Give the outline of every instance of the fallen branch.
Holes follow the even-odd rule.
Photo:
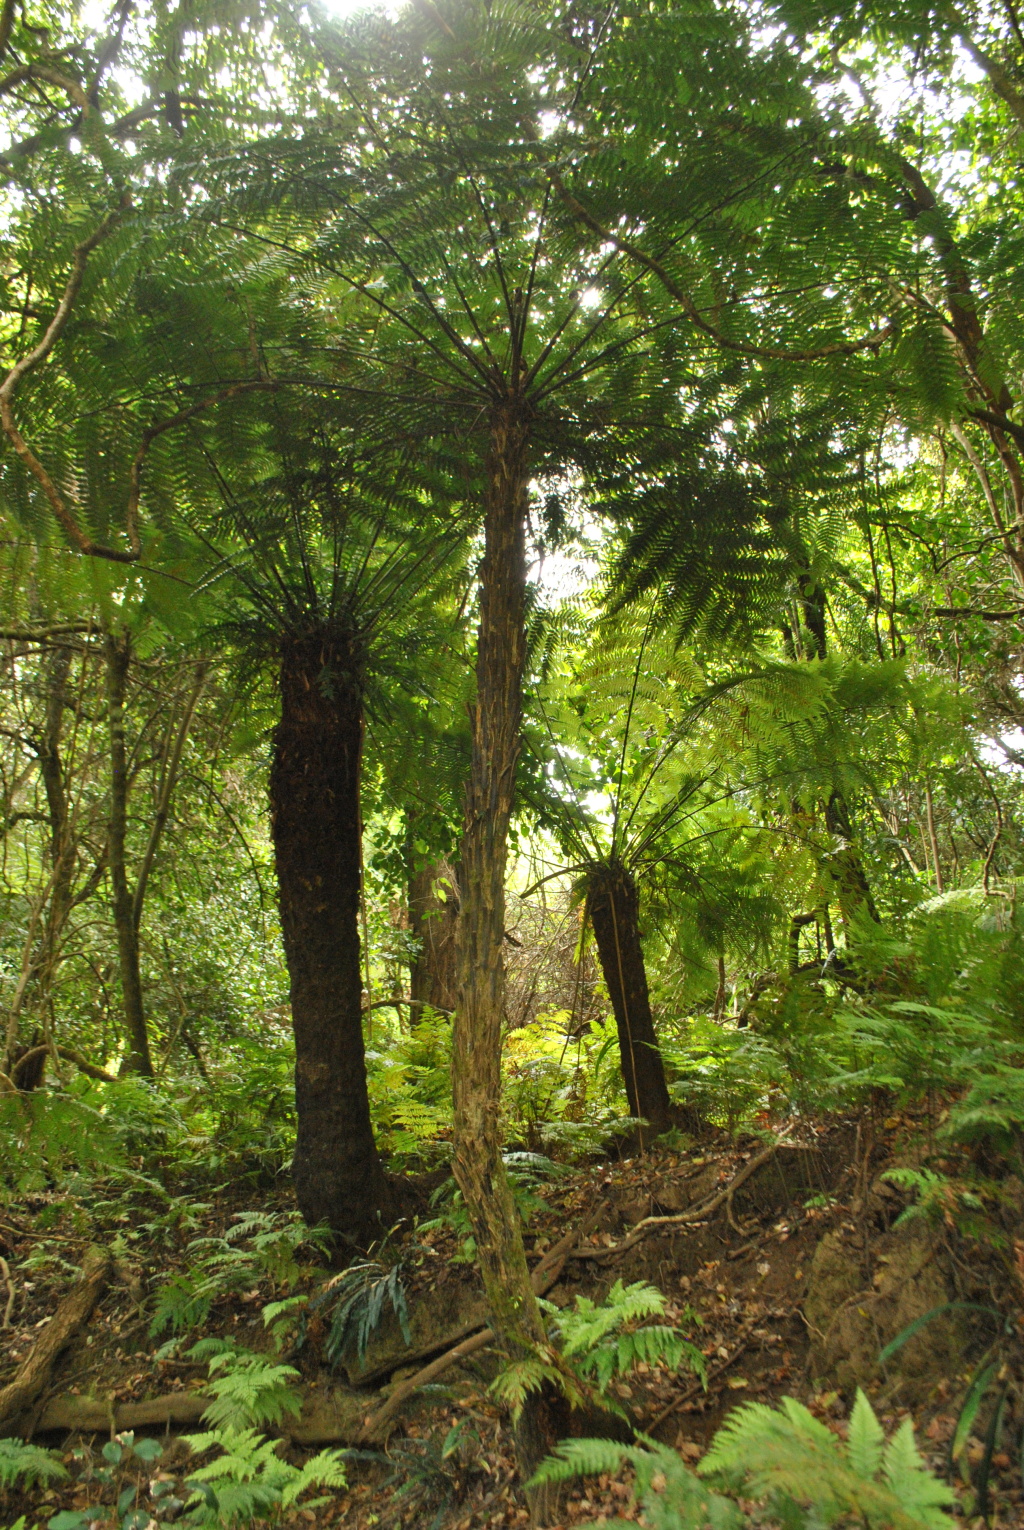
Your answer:
[[[90,1061],[73,1049],[62,1046],[50,1047],[45,1044],[31,1049],[22,1055],[12,1069],[11,1078],[15,1083],[22,1070],[42,1055],[50,1055],[54,1050],[59,1057],[72,1063],[85,1075],[98,1081],[107,1082],[117,1082],[116,1077]]]
[[[205,1409],[214,1401],[210,1393],[180,1392],[132,1403],[115,1403],[111,1400],[68,1395],[52,1399],[45,1406],[36,1424],[36,1432],[63,1430],[74,1432],[116,1432],[144,1427],[198,1424]]]
[[[468,1336],[395,1387],[380,1408],[366,1419],[360,1437],[361,1441],[368,1443],[378,1439],[384,1425],[388,1424],[409,1396],[454,1364],[492,1343],[496,1336],[489,1325]],[[548,1251],[531,1273],[531,1284],[536,1295],[541,1296],[554,1285],[562,1273],[566,1260],[576,1241],[584,1233],[573,1229]]]
[[[57,1431],[109,1434],[147,1428],[193,1427],[202,1422],[203,1415],[213,1399],[210,1393],[195,1391],[179,1391],[136,1402],[117,1402],[113,1399],[66,1395],[49,1400],[35,1423],[34,1433]],[[314,1387],[302,1390],[303,1406],[299,1418],[283,1420],[279,1428],[265,1431],[303,1446],[318,1446],[326,1444],[356,1444],[366,1397],[342,1389],[326,1392]]]
[[[80,1280],[63,1300],[10,1383],[0,1391],[0,1435],[8,1433],[11,1422],[33,1405],[46,1384],[57,1358],[91,1314],[107,1284],[112,1270],[112,1260],[109,1251],[93,1248],[87,1255]]]
[[[778,1141],[750,1159],[728,1185],[700,1205],[683,1213],[661,1216],[653,1216],[642,1219],[619,1243],[603,1249],[575,1249],[570,1256],[575,1260],[603,1260],[617,1256],[632,1247],[650,1232],[668,1226],[690,1224],[705,1220],[724,1204],[731,1210],[733,1196],[738,1188],[780,1149],[805,1149],[804,1145],[787,1141]]]

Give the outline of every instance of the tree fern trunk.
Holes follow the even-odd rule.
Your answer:
[[[547,1340],[541,1315],[530,1283],[520,1221],[502,1160],[499,1121],[501,1089],[500,1067],[505,984],[503,958],[507,841],[520,743],[521,691],[525,649],[524,611],[528,425],[524,410],[512,399],[493,410],[487,466],[487,494],[476,669],[477,695],[472,714],[472,761],[461,855],[458,939],[460,990],[453,1037],[454,1171],[470,1215],[491,1322],[512,1360],[530,1355]],[[531,1394],[517,1428],[517,1454],[522,1475],[527,1478],[560,1437],[567,1414],[560,1395]],[[531,1505],[535,1525],[545,1523],[558,1496],[541,1492]]]
[[[674,1114],[668,1091],[663,1063],[654,1027],[639,925],[639,901],[635,882],[628,869],[620,864],[592,868],[588,880],[588,906],[602,969],[617,1024],[622,1071],[631,1114],[650,1123],[640,1130],[640,1149],[648,1148],[654,1138],[674,1125]]]
[[[360,863],[360,786],[363,716],[360,655],[342,638],[319,632],[287,643],[280,669],[281,717],[276,731],[270,783],[271,813],[283,941],[288,969],[296,1051],[295,1074],[298,1127],[292,1173],[299,1207],[309,1224],[324,1222],[363,1249],[381,1234],[390,1208],[388,1186],[375,1143],[370,1117],[364,1057],[359,927]]]

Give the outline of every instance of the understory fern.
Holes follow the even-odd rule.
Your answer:
[[[304,1244],[314,1251],[323,1248],[326,1235],[323,1228],[308,1229],[297,1213],[247,1212],[239,1215],[224,1237],[204,1237],[191,1240],[186,1253],[199,1256],[186,1270],[175,1273],[159,1289],[150,1331],[154,1337],[169,1327],[176,1335],[204,1325],[216,1301],[229,1294],[240,1292],[264,1279],[285,1290],[293,1289],[304,1269],[295,1256]],[[252,1245],[248,1249],[236,1246],[242,1240]]]
[[[297,1415],[301,1408],[301,1397],[291,1382],[300,1375],[294,1367],[275,1363],[263,1356],[220,1339],[202,1340],[188,1352],[190,1358],[209,1361],[210,1390],[215,1398],[203,1413],[203,1419],[218,1427],[236,1429],[249,1425],[279,1425],[286,1414]]]
[[[20,1485],[27,1487],[55,1482],[67,1478],[67,1471],[52,1452],[17,1438],[0,1438],[0,1489],[4,1490]]]
[[[950,1522],[945,1509],[955,1501],[951,1490],[929,1472],[916,1448],[911,1421],[906,1420],[888,1442],[866,1396],[858,1389],[845,1444],[795,1399],[785,1397],[777,1410],[753,1402],[740,1408],[724,1424],[697,1470],[746,1495],[766,1499],[790,1515],[808,1502],[818,1519],[829,1525],[847,1516],[857,1516],[869,1525],[928,1526],[935,1530],[947,1530]]]
[[[736,1500],[763,1502],[771,1519],[793,1530],[815,1530],[854,1519],[873,1530],[950,1530],[952,1522],[946,1511],[955,1501],[951,1490],[928,1470],[918,1452],[909,1420],[886,1442],[884,1432],[863,1392],[858,1391],[845,1444],[796,1400],[784,1397],[778,1409],[751,1402],[736,1410],[721,1428],[695,1473],[689,1470],[675,1451],[643,1436],[635,1447],[594,1439],[564,1441],[539,1470],[533,1482],[568,1480],[573,1477],[618,1471],[625,1463],[633,1468],[645,1522],[654,1530],[737,1530],[748,1521]],[[609,1529],[624,1530],[625,1521],[608,1521]]]
[[[746,1519],[732,1500],[712,1490],[686,1467],[675,1450],[651,1440],[628,1446],[604,1439],[585,1438],[563,1441],[538,1470],[530,1485],[619,1472],[623,1466],[631,1467],[635,1475],[635,1491],[643,1510],[644,1522],[655,1530],[740,1530]],[[606,1521],[607,1530],[627,1530],[628,1521],[616,1519]]]
[[[600,1304],[578,1294],[573,1308],[561,1309],[546,1300],[539,1303],[552,1320],[553,1348],[507,1366],[492,1385],[493,1394],[517,1416],[527,1394],[549,1383],[558,1387],[575,1407],[584,1401],[588,1383],[596,1388],[605,1407],[621,1413],[621,1408],[606,1392],[613,1379],[628,1374],[640,1364],[667,1366],[675,1371],[684,1362],[703,1380],[706,1372],[703,1354],[675,1327],[646,1321],[665,1314],[665,1296],[655,1287],[641,1281],[626,1286],[618,1279]]]
[[[327,1304],[333,1307],[330,1329],[325,1347],[327,1357],[332,1366],[337,1366],[344,1354],[354,1346],[362,1365],[370,1338],[381,1321],[387,1303],[398,1321],[406,1346],[412,1342],[408,1308],[400,1264],[387,1269],[375,1260],[353,1265],[327,1283],[320,1295],[310,1304],[310,1311]]]
[[[674,1371],[685,1361],[698,1376],[706,1374],[703,1354],[675,1327],[646,1321],[665,1314],[665,1296],[655,1287],[640,1281],[626,1286],[618,1279],[601,1304],[577,1294],[574,1308],[561,1310],[545,1302],[544,1307],[555,1316],[563,1355],[604,1392],[613,1378],[630,1373],[640,1363],[665,1365]]]
[[[226,1527],[251,1524],[255,1519],[277,1519],[282,1512],[295,1506],[303,1494],[316,1487],[344,1487],[347,1481],[341,1450],[323,1450],[299,1468],[278,1455],[278,1442],[267,1439],[251,1428],[224,1427],[184,1438],[186,1443],[196,1454],[218,1449],[215,1459],[190,1474],[186,1485],[194,1490],[187,1504],[189,1523],[203,1530],[222,1530]],[[309,1500],[302,1507],[311,1509],[328,1500],[322,1497]]]

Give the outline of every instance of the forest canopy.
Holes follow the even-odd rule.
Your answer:
[[[878,1220],[884,1190],[919,1232],[963,1240],[1020,1287],[1024,1037],[1017,886],[1024,869],[1024,335],[1021,298],[1024,35],[1015,5],[733,0],[428,0],[351,9],[245,0],[101,6],[5,0],[0,8],[0,1009],[0,1223],[9,1325],[28,1248],[104,1288],[82,1238],[148,1263],[159,1243],[194,1262],[155,1274],[153,1333],[197,1330],[263,1279],[278,1355],[361,1353],[389,1310],[410,1348],[409,1307],[429,1228],[472,1279],[503,1368],[487,1382],[495,1419],[507,1417],[532,1522],[560,1524],[567,1477],[629,1469],[651,1522],[735,1522],[745,1501],[804,1503],[792,1482],[750,1476],[766,1421],[725,1424],[696,1476],[651,1428],[634,1444],[583,1449],[620,1369],[659,1367],[705,1388],[710,1351],[650,1283],[545,1297],[599,1227],[583,1221],[556,1259],[529,1229],[561,1185],[722,1160],[722,1176],[684,1206],[652,1191],[624,1250],[652,1217],[740,1231],[733,1194],[761,1165],[834,1132],[844,1174],[804,1202]],[[301,1468],[250,1433],[300,1409],[278,1376],[263,1412],[222,1401],[266,1360],[196,1348],[217,1398],[190,1523],[268,1522],[354,1471],[329,1451]],[[949,1496],[914,1453],[856,1456],[891,1394],[846,1370],[851,1473],[873,1484],[799,1509],[876,1524],[946,1524]],[[1024,1370],[959,1336],[947,1372],[977,1360],[951,1445],[978,1515],[989,1514],[992,1463],[1024,1424]],[[0,1391],[1,1450],[39,1428],[45,1375],[31,1396]],[[770,1427],[813,1453],[818,1418],[788,1395]],[[265,1495],[224,1498],[225,1460]],[[230,1215],[252,1241],[232,1285]],[[952,1275],[930,1307],[979,1303]],[[1006,1335],[1017,1312],[987,1294]]]

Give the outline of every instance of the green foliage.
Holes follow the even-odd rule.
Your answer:
[[[516,1207],[524,1226],[528,1224],[532,1216],[546,1208],[546,1202],[537,1192],[542,1183],[559,1172],[559,1168],[547,1155],[511,1149],[502,1155]],[[460,1253],[454,1256],[454,1262],[469,1262],[475,1257],[475,1240],[471,1235],[469,1214],[454,1178],[450,1178],[437,1187],[431,1196],[431,1206],[442,1210],[442,1216],[420,1224],[424,1230],[443,1225],[450,1227],[462,1241]]]
[[[676,1327],[648,1323],[647,1319],[664,1314],[666,1303],[662,1292],[642,1281],[625,1286],[618,1279],[601,1304],[577,1294],[573,1308],[559,1308],[546,1300],[539,1303],[551,1321],[553,1344],[549,1349],[506,1365],[492,1384],[492,1393],[517,1417],[528,1395],[547,1385],[560,1389],[573,1405],[582,1405],[590,1384],[595,1385],[605,1407],[622,1412],[607,1390],[612,1380],[630,1373],[638,1364],[665,1365],[674,1370],[685,1362],[703,1382],[706,1372],[703,1355]]]
[[[323,1229],[308,1229],[297,1212],[275,1213],[250,1212],[240,1216],[224,1237],[204,1237],[191,1240],[185,1253],[202,1255],[185,1269],[170,1276],[159,1289],[150,1331],[154,1336],[169,1328],[175,1333],[184,1333],[205,1323],[215,1302],[229,1293],[245,1290],[261,1279],[268,1279],[275,1285],[289,1290],[303,1273],[295,1255],[306,1245],[314,1252],[323,1247],[326,1235]],[[238,1248],[238,1242],[248,1242],[249,1248]]]
[[[886,1170],[881,1177],[889,1182],[915,1195],[916,1199],[902,1212],[894,1226],[922,1217],[933,1224],[943,1222],[969,1237],[983,1237],[998,1244],[1006,1240],[985,1215],[985,1203],[980,1192],[986,1189],[991,1200],[998,1194],[995,1186],[957,1179],[927,1168],[917,1169],[903,1167]]]
[[[858,1390],[845,1448],[836,1436],[794,1399],[786,1397],[776,1410],[754,1402],[738,1408],[722,1426],[699,1467],[700,1474],[728,1486],[732,1491],[767,1501],[793,1525],[818,1521],[829,1525],[855,1514],[871,1525],[946,1530],[950,1522],[946,1511],[955,1501],[951,1490],[926,1468],[915,1446],[911,1422],[906,1420],[888,1442],[864,1394]]]
[[[202,1340],[188,1351],[189,1358],[209,1361],[209,1388],[215,1399],[204,1411],[203,1418],[216,1427],[234,1430],[246,1426],[279,1425],[286,1414],[297,1415],[301,1408],[301,1396],[290,1383],[300,1375],[294,1367],[274,1363],[265,1356],[240,1348],[230,1341],[213,1338]]]
[[[19,1485],[30,1486],[55,1482],[67,1477],[66,1469],[54,1453],[16,1438],[2,1438],[0,1442],[0,1489],[5,1490]]]
[[[368,1342],[382,1320],[386,1305],[390,1308],[398,1322],[407,1347],[412,1342],[407,1299],[400,1263],[388,1268],[377,1262],[370,1261],[354,1264],[328,1282],[311,1303],[311,1311],[324,1305],[331,1313],[331,1324],[325,1348],[328,1360],[336,1367],[354,1345],[360,1364],[364,1361]]]
[[[134,1478],[133,1468],[150,1468],[163,1456],[163,1448],[158,1441],[146,1438],[136,1441],[133,1431],[125,1431],[105,1442],[100,1452],[102,1464],[91,1471],[90,1476],[101,1488],[111,1487],[117,1493],[114,1504],[111,1508],[99,1503],[83,1509],[61,1511],[48,1520],[48,1530],[86,1530],[99,1524],[119,1530],[142,1530],[161,1510],[173,1512],[182,1507],[182,1501],[173,1498],[172,1483],[150,1482],[149,1491],[154,1513],[140,1506],[140,1499],[146,1493]]]
[[[686,1467],[677,1451],[651,1440],[631,1447],[602,1439],[581,1439],[562,1442],[534,1475],[533,1482],[568,1481],[577,1477],[619,1472],[626,1465],[635,1472],[636,1494],[652,1530],[741,1530],[746,1518],[733,1500],[713,1490]],[[625,1530],[628,1520],[607,1520],[609,1530]]]
[[[434,1430],[425,1440],[400,1439],[391,1444],[386,1457],[374,1452],[357,1453],[363,1457],[390,1466],[390,1472],[381,1487],[391,1491],[395,1500],[417,1515],[417,1524],[427,1525],[429,1530],[439,1530],[453,1505],[461,1496],[479,1455],[481,1442],[471,1420],[465,1417],[443,1432]]]
[[[618,1471],[625,1463],[634,1468],[645,1520],[656,1530],[738,1530],[745,1522],[750,1499],[764,1505],[768,1517],[792,1530],[837,1524],[852,1518],[877,1530],[947,1530],[952,1522],[946,1510],[956,1501],[950,1489],[927,1470],[915,1446],[911,1424],[907,1420],[888,1442],[865,1396],[858,1391],[845,1444],[796,1400],[785,1397],[777,1410],[760,1404],[746,1404],[734,1411],[717,1433],[695,1476],[674,1451],[649,1439],[632,1448],[597,1440],[565,1441],[543,1465],[533,1480],[566,1480],[576,1476]]]
[[[378,1018],[375,1040],[367,1049],[367,1080],[378,1143],[397,1167],[433,1166],[447,1151],[443,1139],[451,1127],[450,1072],[451,1018],[428,1008],[407,1032],[390,1028]]]
[[[310,1490],[319,1487],[343,1487],[347,1481],[341,1450],[322,1450],[299,1468],[280,1457],[278,1442],[266,1439],[253,1429],[226,1427],[182,1438],[195,1454],[216,1450],[216,1458],[191,1473],[185,1485],[194,1490],[186,1505],[186,1522],[205,1530],[223,1530],[251,1523],[255,1519],[268,1519],[274,1523]],[[312,1508],[327,1500],[317,1497],[306,1501]]]
[[[612,1379],[628,1374],[640,1363],[677,1370],[683,1362],[703,1381],[706,1370],[702,1353],[676,1328],[646,1321],[665,1313],[665,1296],[656,1288],[641,1281],[625,1286],[619,1278],[600,1304],[578,1294],[572,1308],[557,1308],[549,1303],[543,1304],[554,1320],[565,1359],[575,1365],[585,1377],[594,1380],[603,1395]]]
[[[51,1179],[64,1183],[72,1172],[93,1176],[125,1162],[115,1129],[86,1097],[90,1093],[88,1081],[77,1080],[65,1091],[43,1089],[24,1094],[0,1093],[0,1190],[7,1197],[43,1189]]]

